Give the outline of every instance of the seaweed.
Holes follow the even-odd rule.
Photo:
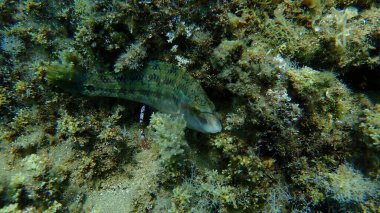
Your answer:
[[[369,88],[378,96],[377,87],[365,87],[367,83],[373,85],[376,79],[366,79],[369,73],[377,73],[379,65],[379,4],[373,0],[235,1],[137,1],[81,0],[71,1],[1,0],[0,5],[0,169],[0,212],[81,212],[85,211],[142,212],[292,212],[379,211],[379,106],[366,97]],[[146,137],[148,147],[141,147],[138,103],[114,98],[82,96],[71,80],[81,81],[81,76],[106,78],[138,73],[152,60],[179,66],[200,85],[215,106],[216,114],[224,129],[216,134],[206,134],[187,129],[182,115],[170,115],[157,112],[148,113]],[[70,93],[51,83],[72,88]],[[361,85],[351,85],[359,75]]]

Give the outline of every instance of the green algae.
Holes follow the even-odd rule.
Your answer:
[[[353,211],[378,212],[379,204],[379,109],[362,94],[352,89],[345,76],[353,70],[369,69],[378,73],[379,62],[379,5],[374,1],[264,1],[103,1],[16,1],[0,0],[0,64],[0,212],[82,212],[86,211],[113,212],[263,212]],[[138,123],[139,112],[137,103],[119,99],[92,97],[67,92],[48,83],[51,71],[107,78],[141,72],[152,60],[180,68],[183,75],[189,76],[214,103],[224,130],[212,136],[185,129],[183,118],[160,113],[152,114],[146,133],[148,147],[144,150],[141,145]],[[78,91],[70,81],[56,81],[57,85]],[[374,84],[369,80],[360,83]]]

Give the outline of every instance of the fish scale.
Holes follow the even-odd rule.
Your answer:
[[[48,66],[46,70],[46,77],[49,82],[54,83],[73,92],[69,87],[75,88],[80,94],[91,96],[100,96],[121,98],[146,104],[162,112],[174,114],[184,114],[184,117],[187,122],[187,126],[198,131],[208,133],[213,133],[221,131],[221,126],[219,121],[215,114],[215,106],[209,99],[199,83],[190,75],[182,69],[172,64],[159,61],[150,61],[140,70],[127,70],[121,73],[108,73],[86,74],[73,71],[67,71],[70,69],[57,69],[57,67]]]

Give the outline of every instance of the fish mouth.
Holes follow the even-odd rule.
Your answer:
[[[217,133],[221,131],[222,127],[220,121],[216,116],[214,113],[204,112],[199,112],[201,113],[191,114],[185,114],[185,118],[187,122],[187,126],[190,128],[203,133]]]

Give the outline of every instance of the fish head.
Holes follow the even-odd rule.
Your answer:
[[[205,133],[217,133],[219,132],[223,129],[219,120],[215,115],[216,114],[208,113],[200,113],[195,116],[190,116],[186,119],[188,127],[197,131]]]
[[[213,103],[207,96],[203,89],[199,85],[197,89],[194,90],[198,92],[190,95],[189,94],[185,95],[181,91],[179,96],[181,101],[179,105],[179,111],[183,114],[185,119],[187,123],[187,127],[194,130],[204,133],[217,133],[221,131],[222,127],[220,121],[217,117],[215,111],[215,107]]]
[[[221,123],[217,117],[214,112],[202,112],[195,110],[187,110],[183,112],[184,116],[185,119],[189,128],[203,133],[217,133],[221,131],[222,129]]]

